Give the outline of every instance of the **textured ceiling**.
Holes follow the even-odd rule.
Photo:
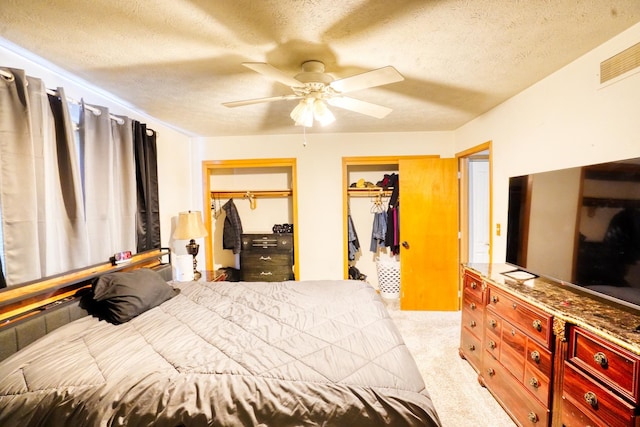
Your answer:
[[[222,106],[222,102],[291,94],[291,89],[242,66],[241,62],[267,62],[293,76],[300,71],[301,62],[312,59],[324,61],[327,71],[337,79],[392,64],[406,79],[401,82],[348,94],[354,98],[390,107],[394,111],[381,120],[331,106],[338,121],[322,129],[316,125],[306,132],[369,132],[454,130],[640,21],[640,0],[371,0],[90,0],[0,0],[0,36],[112,94],[161,121],[195,135],[212,136],[301,133],[288,116],[297,101],[284,101],[233,108]]]

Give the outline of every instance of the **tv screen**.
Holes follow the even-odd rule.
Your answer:
[[[510,177],[509,194],[506,262],[530,272],[564,282],[635,308],[640,308],[640,158]]]

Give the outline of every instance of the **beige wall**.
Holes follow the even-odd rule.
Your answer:
[[[506,246],[505,235],[495,236],[495,223],[502,224],[502,230],[506,231],[508,180],[510,176],[635,157],[640,157],[640,69],[610,84],[600,86],[599,81],[599,63],[640,41],[640,23],[480,117],[455,131],[456,152],[489,140],[493,141],[493,181],[494,261],[504,261]]]
[[[342,185],[342,158],[357,156],[412,155],[420,154],[453,157],[453,134],[449,132],[387,134],[306,134],[307,146],[303,145],[302,129],[300,135],[221,138],[205,138],[194,143],[197,154],[193,160],[193,182],[202,185],[201,166],[202,160],[225,160],[247,158],[297,158],[298,224],[300,279],[306,280],[342,278],[344,256],[343,252]]]

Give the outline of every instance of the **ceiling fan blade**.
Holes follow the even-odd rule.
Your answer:
[[[333,81],[330,85],[335,90],[340,93],[345,93],[388,84],[404,80],[404,77],[392,66],[387,66],[385,67],[370,71]]]
[[[295,95],[286,95],[271,97],[251,99],[238,101],[225,102],[221,104],[225,106],[231,108],[235,107],[255,104],[269,102],[284,100],[300,99],[302,96]]]
[[[241,64],[271,79],[279,82],[291,87],[301,87],[305,85],[289,75],[274,67],[269,64],[265,63],[250,62],[246,62]]]
[[[348,97],[336,96],[337,97],[328,98],[327,101],[330,105],[349,110],[377,118],[383,118],[389,114],[393,110],[390,108],[371,103]]]

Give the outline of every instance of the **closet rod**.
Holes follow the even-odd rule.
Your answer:
[[[386,190],[381,187],[376,187],[374,188],[348,188],[348,195],[351,197],[374,197],[379,195],[382,196],[387,197],[391,196],[393,189],[386,189]]]
[[[219,191],[211,191],[211,198],[217,197],[220,198],[244,198],[257,197],[255,198],[264,197],[287,197],[292,195],[292,190],[251,190],[247,191],[229,190],[221,190]]]

